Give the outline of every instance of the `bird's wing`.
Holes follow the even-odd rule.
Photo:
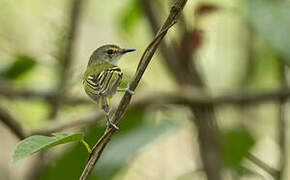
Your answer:
[[[98,74],[94,75],[95,74],[88,74],[85,80],[84,79],[84,84],[88,87],[86,88],[90,96],[95,96],[97,97],[92,99],[95,99],[100,96],[108,96],[113,95],[116,91],[121,81],[123,73],[122,73],[120,68],[118,67],[111,67],[105,70],[104,70]]]

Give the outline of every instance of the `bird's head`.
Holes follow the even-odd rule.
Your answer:
[[[135,51],[135,49],[129,48],[120,48],[119,46],[109,44],[111,45],[104,45],[96,49],[91,56],[89,62],[89,64],[94,64],[107,63],[116,65],[121,56],[126,53],[130,52]]]

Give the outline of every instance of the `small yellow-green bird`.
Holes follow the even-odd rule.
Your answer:
[[[120,48],[119,46],[110,44],[108,45],[104,45],[96,49],[91,56],[88,63],[87,68],[84,74],[83,79],[83,84],[85,91],[90,98],[95,102],[100,105],[100,106],[104,111],[106,115],[107,119],[107,125],[119,129],[116,125],[112,123],[109,116],[110,112],[110,108],[109,101],[112,96],[118,91],[123,92],[128,92],[131,94],[135,93],[129,89],[129,85],[128,83],[127,88],[123,89],[118,89],[122,79],[123,74],[121,70],[117,65],[118,60],[126,53],[130,52],[135,51],[135,49],[127,48]]]

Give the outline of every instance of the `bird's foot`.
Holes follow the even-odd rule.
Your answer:
[[[132,90],[130,90],[129,86],[130,88],[130,84],[128,83],[126,88],[124,89],[119,89],[116,91],[121,92],[128,92],[130,95],[134,95],[134,91]]]
[[[115,130],[119,130],[119,127],[115,124],[111,122],[112,121],[108,119],[107,122],[107,127],[111,127],[115,129]]]

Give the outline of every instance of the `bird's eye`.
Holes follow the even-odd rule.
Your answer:
[[[114,50],[111,49],[107,50],[107,54],[111,55],[112,53],[113,55],[113,51]]]

